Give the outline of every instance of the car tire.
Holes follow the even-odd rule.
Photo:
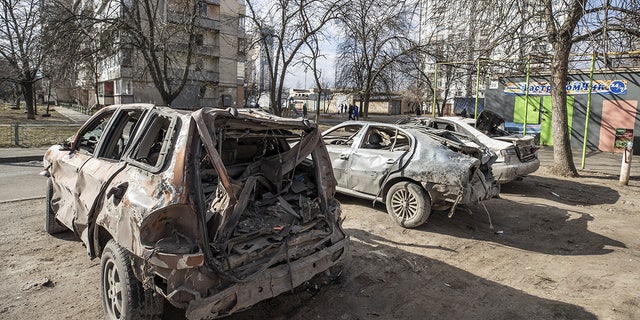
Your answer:
[[[105,319],[112,320],[153,319],[159,319],[162,312],[163,302],[163,298],[151,290],[144,290],[141,282],[135,277],[131,263],[130,253],[111,239],[104,248],[101,259],[100,278],[100,286],[101,298],[105,314]]]
[[[422,187],[412,182],[403,181],[393,185],[386,194],[386,206],[388,214],[401,226],[407,228],[413,228],[418,227],[425,223],[429,217],[431,212],[431,202],[428,194]]]
[[[67,231],[68,229],[58,221],[55,217],[55,213],[51,205],[51,203],[53,192],[53,186],[52,179],[48,177],[47,183],[46,202],[45,207],[46,205],[45,212],[45,231],[50,234],[55,234]]]

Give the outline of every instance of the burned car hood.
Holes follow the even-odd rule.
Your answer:
[[[496,113],[489,110],[483,110],[478,116],[476,120],[475,127],[479,130],[491,134],[495,132],[497,128],[498,128],[505,122],[504,118]]]

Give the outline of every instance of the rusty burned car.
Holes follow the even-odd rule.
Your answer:
[[[348,121],[324,131],[322,135],[330,156],[338,185],[336,191],[352,196],[384,203],[387,211],[396,223],[407,228],[418,227],[427,221],[432,211],[449,210],[450,218],[458,205],[472,205],[499,195],[499,187],[492,174],[491,165],[496,158],[494,153],[463,135],[443,130],[438,130],[412,125],[399,125],[371,122]]]
[[[280,118],[258,110],[202,108],[194,113],[149,105],[121,105],[104,108],[92,116],[68,142],[50,147],[43,158],[48,184],[45,228],[50,234],[70,229],[81,239],[91,258],[101,257],[100,291],[107,319],[125,319],[152,318],[162,312],[163,297],[175,306],[184,309],[188,319],[210,319],[229,315],[298,286],[332,267],[344,256],[348,240],[341,226],[341,206],[334,197],[336,184],[328,154],[316,125],[305,120]]]

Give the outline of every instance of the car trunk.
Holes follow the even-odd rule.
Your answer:
[[[194,113],[194,119],[201,138],[198,160],[198,174],[201,208],[201,232],[205,249],[206,264],[221,280],[220,285],[212,291],[219,291],[238,283],[244,283],[260,277],[265,270],[289,264],[330,247],[346,238],[339,225],[340,205],[334,198],[335,182],[326,149],[317,147],[323,142],[315,125],[298,120],[269,117],[264,114],[242,114],[235,116],[221,110],[214,111]],[[241,308],[244,302],[237,302],[233,308]],[[315,270],[308,278],[321,271]]]
[[[537,148],[535,144],[533,136],[528,136],[514,135],[500,128],[504,123],[504,118],[501,116],[489,110],[485,110],[479,114],[475,125],[476,129],[481,131],[491,138],[513,144],[519,159],[523,162],[530,161],[536,159],[536,154]]]

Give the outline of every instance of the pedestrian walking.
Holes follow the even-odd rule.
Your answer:
[[[350,120],[354,120],[354,105],[349,105],[348,110],[348,115],[349,115],[348,119]]]
[[[358,106],[354,106],[354,118],[355,120],[359,120],[359,115]]]
[[[417,106],[415,110],[415,112],[416,116],[420,116],[421,114],[421,110],[420,106]]]
[[[308,111],[307,107],[307,103],[304,103],[303,106],[303,110],[302,108],[303,114],[303,118],[307,118],[307,111]]]

